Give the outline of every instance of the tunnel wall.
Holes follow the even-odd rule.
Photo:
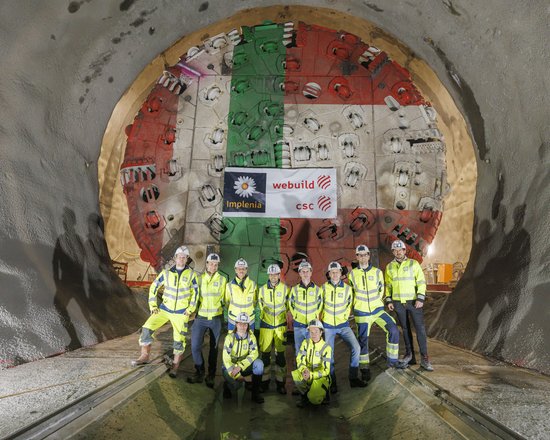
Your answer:
[[[104,2],[55,0],[46,3],[14,2],[3,4],[0,25],[2,75],[0,79],[0,185],[3,193],[0,215],[4,222],[1,230],[0,269],[2,280],[0,311],[1,364],[5,365],[33,359],[135,330],[145,314],[126,288],[119,283],[109,267],[98,211],[97,163],[101,139],[113,107],[135,77],[155,55],[186,34],[206,26],[241,8],[270,5],[270,1],[188,1],[185,8],[177,1],[118,1]],[[478,172],[473,249],[465,276],[443,307],[429,333],[450,342],[549,373],[550,339],[548,296],[550,278],[548,244],[549,155],[548,100],[549,82],[548,7],[545,1],[489,1],[481,3],[467,1],[371,2],[326,0],[321,5],[368,19],[400,40],[433,67],[467,118],[477,150]],[[289,2],[289,4],[320,5],[315,1]],[[287,18],[282,7],[281,22]]]

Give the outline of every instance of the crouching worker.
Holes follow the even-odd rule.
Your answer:
[[[176,251],[174,256],[176,265],[161,272],[150,286],[148,301],[151,315],[143,326],[139,342],[141,349],[141,355],[137,360],[133,361],[133,365],[141,365],[149,362],[154,331],[170,321],[173,329],[173,349],[174,357],[171,369],[169,373],[170,377],[175,378],[185,349],[190,311],[195,308],[198,294],[198,285],[197,276],[193,269],[187,265],[190,253],[187,247],[181,246]],[[164,284],[162,304],[157,305],[157,291]]]
[[[309,403],[316,405],[321,404],[327,397],[327,393],[330,387],[330,368],[332,356],[332,350],[329,344],[322,339],[323,324],[318,320],[312,320],[308,326],[309,338],[304,340],[301,345],[296,358],[297,369],[292,372],[292,377],[295,383],[296,387],[300,392],[302,396],[297,406],[303,408]]]
[[[252,374],[252,401],[258,403],[263,403],[264,399],[260,394],[260,388],[263,371],[263,362],[259,357],[259,353],[256,339],[253,332],[249,329],[250,317],[246,312],[242,312],[235,319],[235,324],[236,328],[228,333],[225,339],[223,351],[223,365],[222,370],[224,378],[224,398],[230,398],[232,395],[232,391],[236,391],[243,385],[244,377]]]

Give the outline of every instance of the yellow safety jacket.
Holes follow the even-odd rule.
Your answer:
[[[207,272],[204,272],[199,278],[199,285],[200,287],[198,303],[197,315],[209,319],[223,314],[223,308],[225,300],[225,295],[227,279],[218,271],[211,275]],[[195,311],[194,308],[191,313]]]
[[[236,330],[235,330],[228,333],[225,339],[222,358],[223,362],[223,368],[230,373],[234,367],[239,366],[242,372],[251,365],[259,356],[257,341],[252,331],[248,331],[244,338],[239,337]],[[240,372],[239,374],[235,377],[240,377]]]
[[[196,304],[198,293],[198,282],[196,272],[187,265],[179,275],[174,265],[172,268],[163,270],[156,278],[150,286],[148,303],[151,311],[160,308],[168,312],[182,314],[189,308],[193,309]],[[162,304],[157,307],[157,291],[164,284],[164,291],[162,297]]]
[[[274,287],[272,287],[270,281],[269,281],[259,289],[258,300],[260,309],[261,327],[264,328],[274,328],[285,325],[286,327],[286,317],[288,294],[288,288],[284,283],[280,282]]]
[[[407,258],[400,263],[394,260],[387,265],[385,274],[386,292],[386,302],[398,301],[403,303],[410,300],[415,300],[424,301],[426,293],[426,283],[424,275],[420,265],[416,260]]]
[[[296,358],[297,369],[302,372],[307,368],[311,374],[311,379],[318,379],[330,376],[330,365],[332,357],[332,349],[329,344],[325,342],[322,338],[315,344],[309,337],[302,342]]]
[[[246,312],[252,320],[254,316],[254,312],[257,296],[257,284],[247,276],[242,281],[235,278],[226,284],[225,303],[228,304],[228,319],[234,322],[239,313]]]
[[[368,316],[379,312],[384,309],[383,294],[384,296],[384,288],[383,275],[381,270],[371,265],[364,269],[358,267],[353,269],[347,278],[354,290],[353,310],[356,322],[368,322],[363,316]]]
[[[304,328],[308,326],[309,322],[314,319],[318,319],[322,306],[323,299],[321,289],[312,282],[308,286],[304,286],[302,282],[291,288],[288,301],[288,307],[294,319],[294,327]]]
[[[342,281],[340,281],[336,286],[329,281],[323,284],[323,296],[322,319],[325,328],[341,328],[349,325],[348,320],[351,312],[351,308],[353,300],[353,292],[351,287]]]

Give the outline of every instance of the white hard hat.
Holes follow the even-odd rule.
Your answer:
[[[366,245],[362,244],[356,247],[356,254],[360,253],[370,253],[370,251],[368,247]]]
[[[404,242],[400,240],[396,240],[392,242],[391,249],[392,251],[398,249],[406,249],[406,246]]]
[[[316,327],[322,330],[324,330],[324,327],[321,321],[317,319],[315,319],[310,321],[308,327],[307,327],[309,331],[310,327]]]
[[[329,263],[328,267],[328,271],[335,269],[340,270],[341,272],[342,268],[341,265],[337,262],[335,261],[333,261]]]
[[[208,255],[206,259],[207,262],[220,262],[220,258],[218,254],[214,253],[212,253]]]
[[[174,254],[174,258],[175,257],[179,254],[182,254],[186,256],[190,256],[190,254],[189,249],[185,246],[181,246],[177,248]]]
[[[248,263],[243,258],[239,258],[235,263],[235,268],[248,268]]]
[[[244,323],[248,324],[252,321],[251,320],[249,316],[246,312],[242,312],[236,317],[235,322],[240,323]]]
[[[279,274],[281,273],[281,269],[278,264],[272,264],[268,267],[267,272],[268,275]]]
[[[299,265],[298,268],[298,272],[299,272],[304,269],[307,269],[312,270],[312,266],[308,261],[304,260],[302,260]]]

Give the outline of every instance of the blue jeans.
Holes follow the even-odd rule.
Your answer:
[[[256,376],[261,376],[263,373],[264,366],[261,359],[256,359],[252,364],[248,366],[245,370],[241,371],[241,376],[248,376],[252,374]],[[229,375],[228,371],[224,367],[222,370],[223,375],[229,387],[232,391],[236,391],[243,385],[243,381],[236,379]]]
[[[215,375],[216,371],[218,352],[218,345],[220,337],[222,324],[222,315],[211,318],[210,320],[203,317],[197,316],[192,324],[191,341],[191,347],[194,364],[198,367],[204,366],[204,359],[202,353],[202,345],[204,341],[204,337],[207,330],[210,330],[210,343],[208,359],[208,375]]]
[[[428,356],[427,343],[427,338],[424,321],[423,312],[423,308],[416,309],[414,306],[415,301],[413,300],[405,303],[394,301],[394,309],[397,315],[399,323],[403,331],[403,337],[405,345],[406,354],[414,354],[414,348],[412,344],[412,333],[410,327],[408,314],[411,318],[415,328],[421,356]]]
[[[349,346],[351,351],[350,362],[350,368],[359,367],[360,347],[358,342],[352,329],[348,326],[336,329],[325,328],[325,341],[331,346],[333,353],[331,364],[331,375],[335,374],[334,373],[334,360],[335,356],[334,347],[335,339],[336,335],[339,335],[345,343]]]
[[[297,356],[300,347],[303,341],[309,337],[309,334],[307,328],[301,328],[294,326],[294,337],[295,349],[295,353]]]

